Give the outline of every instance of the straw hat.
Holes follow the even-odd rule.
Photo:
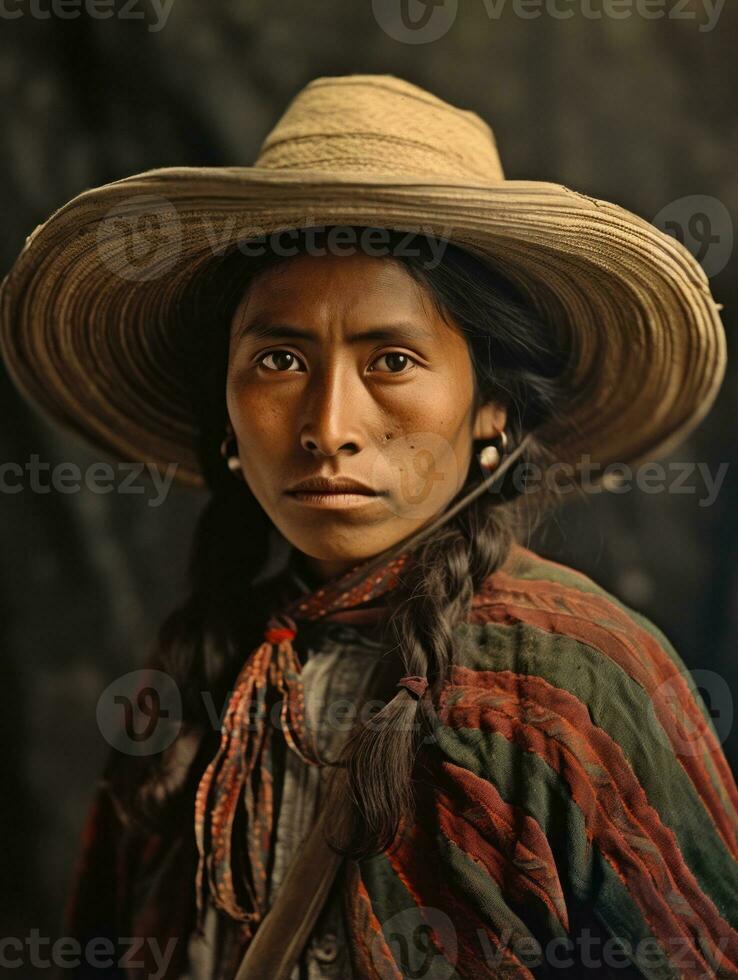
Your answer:
[[[546,430],[561,460],[587,453],[602,466],[612,461],[634,464],[669,452],[701,421],[713,403],[725,373],[725,338],[718,310],[702,268],[680,243],[625,209],[554,183],[505,179],[491,129],[477,114],[453,107],[413,84],[386,74],[317,78],[297,94],[263,144],[254,167],[161,167],[82,192],[35,229],[0,288],[0,345],[17,388],[38,408],[112,458],[141,461],[164,468],[175,461],[180,481],[202,484],[195,452],[195,425],[177,331],[177,305],[186,285],[235,242],[280,229],[345,224],[420,231],[449,239],[495,266],[521,289],[570,352],[567,380],[575,397],[566,424]]]

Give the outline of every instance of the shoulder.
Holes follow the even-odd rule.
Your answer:
[[[573,658],[583,658],[601,663],[604,670],[614,665],[643,682],[662,681],[676,673],[689,674],[682,658],[661,629],[643,614],[623,602],[583,572],[546,558],[519,544],[514,544],[504,564],[487,579],[475,595],[460,634],[473,642],[466,644],[466,652],[474,658],[474,646],[488,648],[491,636],[498,644],[501,638],[517,639],[521,654],[533,646]],[[483,657],[474,659],[477,667],[483,667]]]
[[[485,826],[484,841],[496,840],[500,827],[526,828],[527,839],[542,862],[572,871],[571,886],[606,909],[611,898],[620,914],[626,906],[647,920],[657,913],[665,889],[694,909],[709,896],[716,931],[738,928],[738,791],[708,709],[675,648],[654,624],[581,573],[516,545],[503,567],[493,574],[476,595],[466,621],[456,628],[457,649],[445,683],[433,698],[437,719],[430,749],[450,806],[464,816],[479,814]]]
[[[513,544],[507,559],[500,568],[489,576],[474,596],[468,622],[479,623],[498,620],[500,606],[506,606],[522,615],[524,610],[565,614],[577,618],[610,623],[614,620],[628,621],[638,626],[647,626],[653,630],[657,629],[635,610],[625,604],[583,572],[547,558],[519,544]]]
[[[474,599],[467,620],[456,629],[458,641],[453,664],[434,706],[438,714],[437,743],[448,761],[501,785],[513,792],[514,773],[526,773],[531,781],[555,787],[555,794],[585,810],[591,793],[608,802],[613,813],[622,813],[623,798],[651,819],[653,808],[665,823],[682,829],[685,839],[710,827],[717,857],[722,846],[738,861],[738,791],[709,711],[681,657],[658,627],[580,572],[516,545],[504,565],[489,578]]]
[[[447,686],[456,689],[456,695],[491,687],[531,703],[557,704],[574,719],[584,710],[593,718],[603,718],[603,712],[615,713],[619,707],[629,712],[639,707],[646,712],[653,699],[665,695],[682,697],[686,710],[691,710],[698,692],[680,656],[663,632],[645,616],[628,606],[582,572],[546,558],[516,543],[502,566],[488,578],[474,596],[465,621],[456,627],[454,660]]]
[[[502,567],[489,577],[474,597],[465,621],[456,628],[457,644],[449,684],[468,690],[492,685],[533,703],[559,706],[574,722],[587,720],[603,727],[609,719],[613,733],[637,712],[643,720],[652,720],[661,737],[664,726],[669,737],[676,741],[684,735],[679,726],[686,722],[699,733],[716,737],[712,718],[682,657],[661,629],[643,614],[625,604],[583,572],[550,560],[516,543]]]

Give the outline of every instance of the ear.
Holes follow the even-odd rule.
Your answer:
[[[489,402],[481,405],[477,412],[473,429],[473,439],[491,439],[496,437],[505,427],[507,419],[507,411],[505,406],[496,402]]]

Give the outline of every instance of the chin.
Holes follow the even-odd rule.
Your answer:
[[[294,547],[304,554],[316,560],[329,562],[346,561],[356,562],[373,557],[390,547],[405,535],[372,534],[366,527],[351,529],[335,527],[315,529],[315,533],[307,533],[303,526],[301,529],[285,528],[283,533]]]
[[[352,541],[346,540],[332,541],[328,547],[325,541],[302,535],[297,538],[291,539],[293,546],[302,553],[316,560],[328,562],[346,561],[357,562],[367,559],[386,549],[390,545],[381,545],[375,546],[364,536],[363,540],[356,539]]]
[[[419,526],[418,520],[412,521],[393,515],[389,521],[385,510],[381,516],[370,521],[356,510],[349,509],[344,511],[304,513],[298,523],[293,514],[275,514],[271,520],[294,548],[313,559],[329,562],[358,562],[376,556],[412,534]]]

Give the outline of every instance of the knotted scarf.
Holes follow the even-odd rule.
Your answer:
[[[298,632],[298,620],[352,620],[347,611],[379,597],[398,584],[398,575],[410,558],[408,551],[377,567],[376,562],[364,561],[318,590],[289,601],[268,617],[263,643],[250,654],[238,676],[225,711],[219,748],[200,780],[195,801],[195,833],[199,855],[196,882],[198,926],[202,928],[208,892],[212,903],[243,925],[244,938],[249,941],[267,910],[267,863],[275,826],[272,743],[276,727],[272,706],[281,699],[279,727],[289,748],[310,765],[324,766],[304,725],[305,715],[300,661],[292,644]],[[408,689],[417,689],[416,678],[408,679]],[[374,566],[368,575],[361,576],[361,568]]]

